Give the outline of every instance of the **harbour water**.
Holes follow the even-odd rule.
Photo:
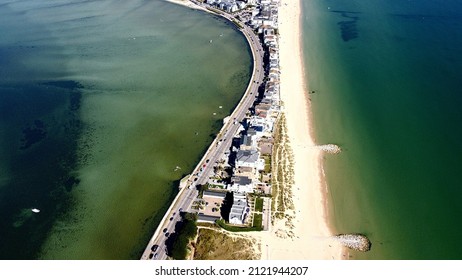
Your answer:
[[[364,233],[372,240],[372,249],[366,253],[349,252],[352,259],[462,259],[462,245],[460,241],[462,208],[461,199],[460,161],[462,156],[462,81],[459,76],[462,71],[462,2],[453,0],[443,1],[381,0],[363,1],[313,0],[303,2],[303,19],[305,64],[310,90],[316,90],[310,97],[313,102],[316,138],[320,144],[330,143],[339,144],[343,152],[338,155],[325,155],[324,168],[329,188],[329,214],[338,233]]]
[[[52,1],[12,0],[0,5],[0,209],[0,259],[137,259],[176,192],[179,180],[192,169],[222,124],[222,119],[230,113],[244,92],[251,73],[251,56],[244,38],[233,26],[221,19],[160,0],[148,1]],[[41,209],[39,213],[31,212],[33,208]]]

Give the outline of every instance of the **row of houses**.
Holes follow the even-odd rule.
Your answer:
[[[214,7],[230,13],[233,13],[240,10],[244,9],[249,6],[251,5],[255,5],[256,1],[257,0],[243,0],[239,1],[235,0],[207,0],[204,2]]]
[[[267,77],[263,95],[253,106],[251,115],[246,118],[240,134],[238,147],[233,146],[234,162],[229,163],[233,166],[230,183],[225,186],[227,190],[233,192],[233,204],[229,216],[229,223],[241,225],[245,224],[250,210],[246,194],[256,192],[265,192],[270,193],[270,173],[266,164],[272,152],[274,126],[280,111],[279,79],[280,71],[279,66],[278,29],[278,12],[279,0],[205,0],[205,3],[213,7],[232,13],[246,8],[244,13],[251,16],[246,23],[259,33],[268,57],[265,64],[265,69]],[[240,11],[236,16],[243,16]]]
[[[256,102],[251,116],[246,119],[246,128],[242,133],[240,140],[240,145],[237,151],[234,165],[233,174],[228,190],[234,192],[234,196],[241,197],[247,193],[269,191],[271,186],[269,182],[265,182],[263,175],[265,167],[265,157],[271,156],[272,150],[272,139],[275,123],[281,109],[280,102],[279,86],[280,76],[279,59],[278,36],[277,30],[278,24],[278,19],[277,15],[279,0],[259,0],[249,24],[260,33],[265,49],[268,53],[268,59],[266,65],[267,77],[263,97]],[[230,223],[240,224],[244,224],[246,220],[241,220],[239,217],[245,218],[244,213],[238,212],[242,209],[238,207],[236,211],[231,213],[229,219]]]

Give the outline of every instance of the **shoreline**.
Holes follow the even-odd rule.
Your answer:
[[[288,179],[295,183],[291,186],[293,209],[286,209],[284,213],[289,218],[276,219],[268,232],[250,232],[242,235],[251,238],[257,238],[261,243],[253,249],[259,253],[262,260],[267,259],[321,259],[341,259],[346,256],[346,249],[338,242],[331,238],[334,234],[335,230],[329,222],[328,211],[328,189],[324,177],[324,171],[322,165],[322,151],[316,146],[315,142],[311,104],[307,97],[308,85],[305,79],[306,70],[304,65],[301,16],[302,12],[301,1],[281,0],[279,11],[279,28],[280,79],[280,93],[284,106],[283,113],[286,119],[285,123],[288,139],[287,143],[288,148],[283,160],[291,162],[293,178]],[[209,11],[189,1],[173,0],[165,0],[171,3],[182,5],[197,10]]]
[[[269,234],[262,233],[262,243],[261,248],[266,251],[261,253],[262,259],[341,259],[345,254],[344,248],[330,237],[334,235],[334,228],[329,223],[328,210],[327,205],[328,201],[327,197],[328,191],[322,166],[322,151],[316,147],[314,133],[311,105],[307,97],[308,85],[305,79],[306,70],[304,65],[301,16],[302,12],[301,1],[281,0],[279,11],[279,39],[281,74],[280,92],[281,98],[284,103],[284,113],[286,117],[287,135],[290,142],[289,145],[293,153],[294,184],[292,186],[293,202],[295,210],[293,222],[293,238],[279,236],[275,235],[286,227],[284,220],[276,221]]]
[[[206,9],[193,3],[189,0],[164,0],[167,2],[171,2],[169,3],[180,5],[191,8],[191,9],[200,10],[208,12],[211,12]]]
[[[256,92],[256,86],[263,81],[263,74],[262,61],[263,57],[259,54],[263,52],[260,45],[256,45],[258,40],[253,32],[250,32],[248,27],[245,27],[240,30],[248,44],[252,54],[253,60],[252,75],[248,83],[246,90],[231,114],[229,118],[235,117],[234,119],[240,120],[247,109],[255,102],[256,95],[252,95],[252,92]],[[174,199],[160,222],[142,254],[141,259],[148,259],[151,252],[151,247],[155,244],[163,244],[164,234],[161,234],[161,229],[166,228],[170,231],[175,230],[171,226],[169,217],[181,209],[188,210],[192,203],[188,203],[194,195],[195,189],[195,185],[202,183],[202,179],[198,174],[195,181],[191,177],[187,180]],[[231,137],[238,129],[238,122],[225,122],[216,136],[203,155],[201,159],[190,174],[196,174],[204,167],[203,173],[207,175],[207,169],[211,169],[212,165],[206,164],[210,159],[213,163],[213,158],[219,150],[231,145]],[[194,9],[204,11],[211,14],[216,14],[209,10],[199,6],[188,0],[183,1],[179,0],[165,0],[168,2],[180,5]],[[226,20],[232,20],[224,14],[219,15]]]

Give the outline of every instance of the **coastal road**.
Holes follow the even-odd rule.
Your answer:
[[[230,15],[222,13],[221,15],[230,21],[234,20],[244,26],[241,30],[248,42],[253,56],[253,72],[248,87],[241,100],[231,115],[218,134],[201,160],[183,186],[163,218],[147,246],[141,258],[145,260],[149,259],[160,260],[164,260],[168,258],[166,251],[165,243],[170,233],[174,231],[175,225],[180,219],[180,212],[184,211],[187,212],[191,210],[191,206],[197,195],[196,184],[206,184],[210,176],[213,172],[213,166],[231,146],[233,137],[236,135],[246,114],[253,105],[258,94],[258,88],[263,82],[264,77],[263,60],[264,51],[258,37],[251,28],[240,22]],[[153,245],[159,246],[153,253],[152,249]]]

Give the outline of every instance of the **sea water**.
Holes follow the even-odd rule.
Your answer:
[[[230,113],[242,95],[250,78],[252,62],[250,52],[243,36],[229,23],[212,15],[158,0],[152,1],[72,1],[68,0],[52,1],[13,0],[1,2],[0,9],[0,211],[0,259],[137,259],[178,190],[178,181],[191,171],[222,125],[222,119]],[[39,208],[41,213],[32,213],[31,208]]]
[[[337,233],[364,233],[372,240],[372,250],[366,253],[349,252],[349,258],[370,259],[462,259],[462,245],[460,241],[462,207],[461,161],[462,157],[462,60],[462,2],[453,0],[444,1],[382,0],[363,1],[313,0],[303,2],[303,36],[306,74],[309,85],[313,107],[317,143],[332,143],[340,145],[343,151],[340,155],[324,155],[324,166],[329,192],[329,214]]]

